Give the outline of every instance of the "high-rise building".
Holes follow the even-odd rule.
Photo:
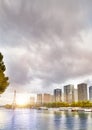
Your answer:
[[[74,89],[74,102],[78,102],[78,89]]]
[[[64,101],[68,103],[72,103],[74,100],[74,85],[67,85],[65,86],[64,87]]]
[[[78,84],[77,88],[78,86],[78,101],[84,101],[88,100],[87,95],[87,84],[85,83],[80,83],[82,84]]]
[[[90,86],[89,89],[89,99],[92,103],[92,86]]]
[[[55,102],[54,101],[54,95],[51,95],[51,103]]]
[[[62,94],[62,90],[60,89],[54,89],[54,98],[55,102],[61,102],[62,101],[61,98]]]
[[[51,101],[51,95],[46,93],[44,93],[42,97],[42,103],[50,103]]]
[[[40,104],[41,106],[42,102],[42,94],[37,94],[37,104]]]
[[[42,94],[37,94],[37,104],[42,105],[40,104],[49,103],[53,102],[53,95],[46,93]]]
[[[30,97],[30,104],[33,105],[35,104],[35,97]]]
[[[62,92],[62,102],[64,102],[64,92]]]

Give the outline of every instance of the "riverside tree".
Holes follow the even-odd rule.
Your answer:
[[[9,80],[8,82],[9,78],[7,76],[6,78],[4,71],[5,73],[6,68],[3,61],[3,56],[1,52],[0,54],[0,94],[2,94],[5,90],[9,84]]]

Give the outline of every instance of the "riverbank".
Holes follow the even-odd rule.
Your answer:
[[[35,109],[42,110],[56,111],[61,111],[74,112],[92,112],[92,108],[88,108],[84,107],[86,108],[76,107],[66,107],[54,108],[40,107]]]
[[[61,111],[74,112],[92,112],[92,107],[87,108],[89,107],[52,107],[54,108],[50,107],[37,107],[33,106],[35,107],[25,106],[16,106],[14,109],[15,109],[19,108],[17,109],[24,109],[22,108],[27,109],[25,108],[29,109],[33,109],[42,110],[55,111]],[[6,105],[1,107],[8,109],[12,109],[14,108],[12,108],[12,105],[11,105]]]

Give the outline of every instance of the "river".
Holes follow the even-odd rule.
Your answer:
[[[45,110],[26,109],[17,109],[15,110],[0,108],[0,130],[92,130],[92,113],[90,112],[83,113],[73,112],[57,112]]]

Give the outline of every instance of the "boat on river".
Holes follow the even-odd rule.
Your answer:
[[[92,112],[92,109],[84,109],[84,112]]]

